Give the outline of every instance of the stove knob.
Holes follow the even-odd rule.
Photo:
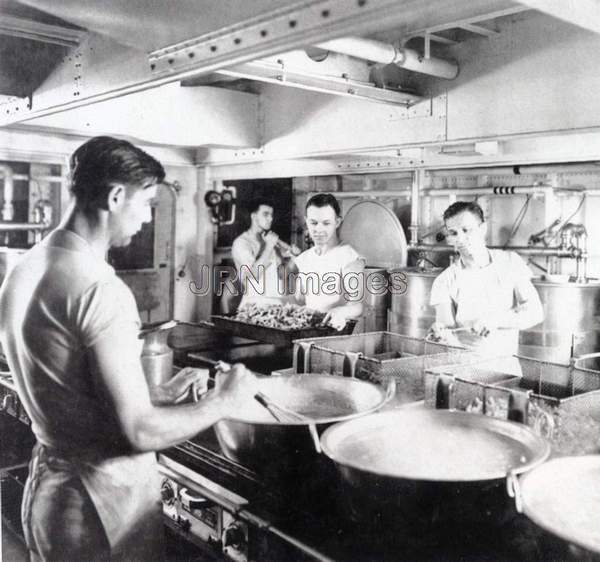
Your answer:
[[[243,545],[246,540],[246,536],[244,530],[237,524],[233,523],[226,528],[223,532],[222,540],[223,544],[223,547],[239,547]]]
[[[171,484],[168,480],[164,480],[161,487],[161,499],[165,505],[171,505],[174,503],[176,496],[175,492]]]
[[[179,516],[177,516],[176,522],[179,527],[185,532],[189,531],[191,527],[191,524],[189,520],[183,517]]]

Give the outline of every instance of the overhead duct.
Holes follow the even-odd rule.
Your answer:
[[[434,57],[427,58],[412,49],[398,48],[390,44],[374,40],[355,37],[348,37],[333,40],[318,44],[318,48],[343,54],[383,64],[395,64],[404,69],[422,73],[446,79],[454,79],[458,74],[458,63]]]

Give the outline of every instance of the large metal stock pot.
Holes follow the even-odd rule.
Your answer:
[[[352,419],[375,411],[394,395],[395,384],[384,387],[369,382],[343,376],[311,374],[293,374],[258,378],[260,391],[276,404],[307,417],[311,422],[282,423],[275,421],[271,413],[257,402],[250,403],[233,419],[220,420],[215,426],[215,431],[221,447],[227,458],[261,471],[295,470],[313,462],[317,456],[314,439],[309,430],[311,424],[319,431],[334,423]]]
[[[406,280],[404,292],[397,291],[392,294],[391,301],[391,307],[388,314],[389,330],[394,332],[419,338],[425,337],[435,320],[435,309],[430,304],[430,297],[432,284],[442,270],[438,268],[433,270],[425,270],[416,267],[392,270],[389,275],[404,275]]]
[[[412,526],[412,531],[421,533],[437,525],[436,532],[476,527],[486,519],[496,521],[506,517],[507,509],[515,513],[514,503],[507,495],[507,481],[543,462],[551,451],[549,445],[524,425],[470,413],[429,410],[406,407],[367,416],[334,426],[326,430],[321,438],[323,452],[334,461],[342,478],[345,492],[343,496],[354,518],[402,522],[403,526]]]
[[[576,356],[597,351],[600,347],[600,283],[596,280],[580,283],[571,282],[557,283],[535,280],[534,284],[539,294],[545,313],[543,322],[520,332],[519,354],[560,363],[568,363],[573,352]],[[588,367],[598,369],[600,362],[588,362]]]

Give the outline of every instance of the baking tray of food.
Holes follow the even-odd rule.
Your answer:
[[[279,346],[292,346],[294,340],[332,335],[344,335],[351,334],[357,321],[350,320],[342,330],[338,331],[329,326],[325,326],[315,323],[321,321],[324,315],[309,311],[303,312],[299,306],[287,305],[287,307],[258,309],[253,310],[251,314],[238,312],[234,315],[212,315],[211,319],[217,329],[224,330],[235,336],[257,340]],[[258,322],[270,323],[273,325],[262,325]],[[301,326],[297,328],[293,327],[294,323]],[[277,314],[273,314],[273,310],[277,310]],[[247,318],[247,320],[240,319],[240,313],[242,318]],[[310,321],[314,325],[307,325]]]

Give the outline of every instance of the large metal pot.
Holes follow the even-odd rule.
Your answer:
[[[309,430],[310,424],[320,432],[329,425],[340,421],[349,420],[375,411],[393,396],[395,389],[392,383],[386,388],[369,382],[341,376],[312,374],[294,374],[259,378],[260,391],[278,405],[305,416],[311,420],[311,424],[302,421],[291,423],[278,423],[270,412],[257,402],[250,403],[232,419],[221,420],[215,426],[215,431],[222,450],[228,458],[261,471],[295,470],[313,462],[317,456],[313,438]]]
[[[586,551],[570,550],[565,547],[565,554],[559,555],[559,559],[597,560],[600,553],[600,527],[597,520],[600,515],[600,495],[597,490],[600,479],[600,455],[583,455],[585,456],[555,458],[525,475],[516,490],[517,507],[541,528],[566,542]],[[591,553],[596,554],[593,559]]]
[[[363,311],[356,328],[355,333],[382,331],[387,330],[387,312],[390,292],[389,289],[389,280],[387,270],[384,268],[366,267],[364,273],[365,277],[363,302]]]
[[[419,338],[425,337],[435,320],[435,310],[430,304],[431,288],[435,279],[441,273],[442,269],[424,270],[416,267],[412,268],[397,269],[390,272],[391,276],[404,276],[406,291],[394,291],[391,298],[391,307],[388,313],[389,331]]]
[[[568,363],[572,352],[577,356],[596,351],[600,348],[600,283],[597,281],[582,283],[569,282],[557,283],[535,280],[534,284],[539,294],[545,313],[544,322],[520,332],[519,354],[522,355],[560,363]],[[588,367],[598,369],[600,362],[589,362]]]
[[[470,413],[429,410],[407,407],[362,417],[327,429],[321,437],[322,451],[335,463],[344,484],[343,499],[355,519],[370,521],[376,520],[385,525],[397,524],[416,533],[431,531],[434,536],[483,527],[481,523],[502,521],[510,514],[515,514],[514,504],[506,492],[506,479],[529,470],[544,461],[551,450],[546,441],[521,424]]]

